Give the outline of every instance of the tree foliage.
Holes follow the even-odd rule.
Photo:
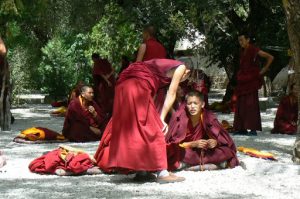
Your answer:
[[[80,80],[85,81],[89,81],[89,75],[91,70],[86,59],[84,55],[84,51],[86,44],[86,40],[87,38],[79,34],[72,43],[68,43],[68,39],[61,37],[56,37],[49,41],[46,46],[42,48],[43,59],[38,68],[40,81],[42,86],[41,88],[44,92],[48,93],[52,96],[57,97],[62,97],[67,96],[73,86]]]
[[[10,51],[9,58],[13,72],[15,88],[32,89],[41,89],[46,92],[50,90],[54,92],[56,84],[48,84],[44,72],[50,75],[56,75],[55,71],[59,70],[60,63],[66,71],[66,89],[78,79],[85,78],[83,74],[75,76],[72,72],[76,69],[78,74],[86,72],[92,52],[98,52],[103,56],[108,58],[118,70],[121,55],[132,56],[141,42],[141,31],[146,24],[152,24],[158,28],[158,39],[166,46],[169,56],[173,57],[174,48],[177,41],[182,38],[195,38],[195,31],[205,35],[205,42],[199,46],[209,58],[208,66],[214,63],[225,68],[229,78],[233,79],[238,66],[239,47],[237,41],[237,33],[245,28],[255,36],[256,42],[262,49],[270,52],[275,56],[275,60],[271,67],[270,75],[272,79],[287,62],[286,50],[289,46],[286,31],[284,14],[280,0],[226,0],[222,1],[214,0],[203,1],[193,0],[155,0],[151,1],[145,0],[88,0],[83,2],[79,0],[2,0],[0,11],[1,36],[5,39]],[[22,84],[17,87],[16,74],[22,75],[28,79],[28,84]],[[49,75],[50,79],[57,78]],[[25,69],[22,73],[17,71]],[[52,44],[57,42],[58,46]]]
[[[88,55],[90,55],[94,52],[98,52],[101,56],[109,59],[117,69],[119,67],[122,55],[127,55],[125,56],[131,57],[134,53],[138,46],[140,38],[140,32],[136,30],[135,24],[132,21],[129,15],[120,7],[117,4],[112,3],[105,5],[105,13],[102,17],[100,21],[93,27],[90,35],[91,43]]]

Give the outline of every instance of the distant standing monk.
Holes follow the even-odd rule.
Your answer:
[[[242,48],[240,56],[240,63],[239,70],[237,74],[237,86],[235,90],[235,93],[237,97],[236,109],[234,117],[234,127],[236,134],[245,135],[257,135],[257,130],[260,131],[262,130],[259,104],[258,91],[261,88],[263,79],[262,78],[264,74],[268,71],[269,67],[273,60],[273,56],[261,50],[257,47],[250,43],[250,39],[249,34],[243,33],[238,36],[239,43]],[[258,60],[258,56],[266,59],[266,63],[262,69],[259,68]]]
[[[115,82],[114,71],[111,65],[107,59],[102,59],[99,54],[95,53],[93,54],[92,55],[92,59],[94,63],[93,69],[92,72],[94,82],[95,96],[95,100],[96,102],[105,113],[106,114],[111,115],[112,111],[113,102],[114,96],[114,86]]]
[[[156,32],[154,27],[152,26],[147,26],[143,31],[143,42],[140,46],[138,52],[136,61],[146,61],[152,59],[166,58],[167,54],[166,53],[165,47],[159,42],[157,40],[155,37]]]

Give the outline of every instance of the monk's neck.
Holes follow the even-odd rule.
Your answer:
[[[192,126],[194,127],[198,125],[201,119],[201,113],[199,113],[199,114],[191,116],[190,117],[191,123],[192,121]]]

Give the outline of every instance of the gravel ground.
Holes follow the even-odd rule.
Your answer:
[[[270,129],[272,128],[275,115],[276,108],[268,109],[262,113],[263,130],[257,137],[237,136],[233,136],[237,146],[254,147],[261,150],[273,153],[276,157],[278,161],[266,160],[250,157],[238,152],[239,159],[244,162],[247,168],[246,170],[240,167],[232,169],[216,171],[194,172],[183,171],[176,174],[185,177],[186,181],[179,183],[161,185],[154,182],[150,183],[136,183],[132,181],[133,175],[107,175],[103,174],[92,176],[77,176],[61,177],[50,175],[40,175],[32,173],[28,170],[29,163],[44,152],[57,148],[59,144],[41,144],[35,145],[12,143],[13,138],[22,130],[34,126],[43,126],[60,132],[63,124],[63,118],[50,117],[49,113],[52,108],[48,105],[29,105],[26,107],[13,109],[12,112],[16,119],[10,132],[1,132],[0,137],[0,150],[4,153],[7,158],[7,165],[0,169],[0,198],[9,198],[13,199],[20,198],[182,198],[257,198],[299,198],[300,192],[300,177],[299,172],[300,166],[294,165],[291,159],[291,150],[296,136],[280,135],[270,135]],[[99,142],[91,142],[89,143],[67,143],[68,145],[81,148],[92,154],[96,151]],[[233,114],[218,114],[219,120],[225,119],[232,123],[233,119]]]

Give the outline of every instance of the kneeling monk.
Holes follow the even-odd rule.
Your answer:
[[[83,86],[81,89],[81,95],[77,98],[71,101],[68,107],[68,110],[66,115],[62,132],[65,137],[71,141],[77,142],[81,142],[94,141],[100,140],[102,134],[102,130],[103,130],[106,124],[104,115],[101,110],[98,106],[93,100],[94,93],[92,88],[88,86]]]
[[[144,62],[137,62],[132,64],[120,74],[116,87],[112,119],[107,126],[95,156],[98,166],[105,171],[111,171],[112,169],[118,171],[136,171],[157,172],[157,182],[163,183],[183,181],[184,179],[168,173],[167,168],[166,144],[164,137],[164,131],[167,126],[164,121],[169,110],[174,102],[176,97],[176,93],[179,83],[187,78],[190,70],[181,62],[175,60],[161,59],[154,59]],[[153,98],[159,88],[169,85],[169,89],[160,116],[156,109]]]
[[[204,108],[205,104],[203,94],[197,91],[192,91],[186,95],[186,107],[187,111],[183,108],[173,115],[177,118],[178,123],[175,127],[170,125],[170,130],[166,136],[168,159],[168,166],[169,170],[178,170],[183,169],[199,171],[202,170],[212,170],[230,167],[232,168],[238,165],[238,160],[236,154],[236,148],[234,142],[227,132],[218,121],[214,114]]]

